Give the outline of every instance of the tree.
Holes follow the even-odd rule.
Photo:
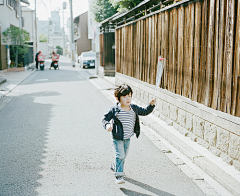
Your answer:
[[[110,17],[116,13],[117,13],[118,6],[114,7],[110,2],[109,0],[93,0],[92,6],[91,7],[91,11],[93,14],[96,22],[101,22],[106,19]]]
[[[133,8],[139,4],[140,3],[144,1],[145,0],[110,0],[110,3],[116,8],[118,8],[117,11],[122,12],[120,11],[129,10]]]
[[[28,51],[28,46],[24,44],[25,42],[29,40],[29,33],[26,31],[22,29],[21,30],[17,27],[13,26],[10,26],[10,28],[7,28],[3,33],[3,40],[6,44],[11,45],[12,50],[14,58],[15,58],[15,65],[17,68],[18,64],[18,55],[20,55],[24,56]]]
[[[63,50],[60,46],[56,46],[57,52],[56,50],[57,54],[62,55]]]
[[[39,42],[47,42],[48,40],[48,36],[46,34],[42,33],[39,35]]]

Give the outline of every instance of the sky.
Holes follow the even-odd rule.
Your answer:
[[[62,5],[63,2],[66,2],[67,7],[64,10],[64,25],[65,27],[67,23],[67,19],[70,18],[70,9],[69,0],[36,0],[37,16],[39,21],[40,20],[48,20],[51,16],[51,11],[59,11],[60,16],[61,20],[61,26],[63,26],[62,18],[63,14],[63,10]],[[87,11],[88,11],[88,0],[72,0],[73,13],[73,17],[75,17]],[[34,10],[35,10],[35,0],[28,0],[30,4],[28,7]]]

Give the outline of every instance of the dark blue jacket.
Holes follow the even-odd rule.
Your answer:
[[[108,113],[105,114],[103,120],[102,119],[103,127],[106,129],[107,124],[110,124],[110,121],[113,120],[113,127],[112,134],[114,139],[123,140],[124,136],[123,128],[122,124],[118,118],[116,116],[120,111],[118,104],[120,103],[118,103],[110,109]],[[134,133],[135,133],[137,138],[139,137],[140,133],[140,124],[138,115],[140,115],[144,116],[150,114],[153,110],[155,106],[156,105],[150,105],[150,104],[145,108],[140,107],[134,104],[130,104],[131,108],[132,108],[136,115],[136,119],[134,129]]]

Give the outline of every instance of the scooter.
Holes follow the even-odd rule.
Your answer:
[[[53,61],[53,67],[56,71],[57,67],[59,70],[58,61]]]
[[[59,67],[58,63],[59,59],[59,55],[58,54],[54,54],[52,58],[52,64],[50,68],[50,70],[52,66],[56,71],[57,67],[59,71]]]
[[[39,64],[41,70],[44,70],[44,61],[40,61]]]
[[[41,70],[44,70],[44,66],[45,56],[39,51],[38,59],[39,65]]]

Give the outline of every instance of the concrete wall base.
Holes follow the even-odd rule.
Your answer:
[[[157,101],[156,109],[154,110],[154,114],[174,127],[177,130],[184,135],[188,137],[193,141],[197,142],[217,156],[222,158],[227,163],[233,166],[240,171],[240,118],[205,106],[182,96],[172,93],[164,89],[158,88],[156,95]],[[120,85],[124,83],[129,84],[133,90],[134,98],[138,99],[143,104],[148,104],[155,94],[155,86],[126,75],[118,73],[115,74],[115,84]]]

